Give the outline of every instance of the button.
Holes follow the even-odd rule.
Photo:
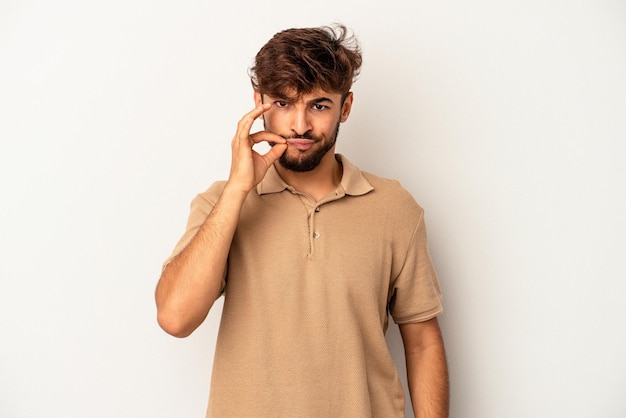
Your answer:
[[[313,235],[314,238],[318,238],[320,237],[320,233],[316,232],[314,232]]]
[[[318,207],[316,207],[315,210],[315,212],[320,212],[320,208]]]

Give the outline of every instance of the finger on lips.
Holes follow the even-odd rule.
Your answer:
[[[264,141],[268,142],[281,143],[286,143],[285,139],[279,135],[270,132],[264,131],[260,131],[249,135],[249,138],[255,143],[259,143]]]

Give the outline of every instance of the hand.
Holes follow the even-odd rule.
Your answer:
[[[258,106],[243,117],[239,122],[236,134],[232,141],[232,158],[229,184],[246,194],[262,180],[270,166],[284,153],[287,148],[286,140],[280,136],[266,131],[262,131],[252,134],[250,132],[253,122],[265,112],[271,108],[271,104],[267,103]],[[254,144],[262,142],[271,142],[275,144],[266,154],[261,155],[253,149]]]

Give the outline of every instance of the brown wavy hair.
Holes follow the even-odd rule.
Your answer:
[[[320,89],[329,92],[340,93],[345,97],[359,73],[362,62],[362,56],[357,39],[345,26],[337,24],[332,26],[324,26],[316,28],[299,28],[289,29],[279,32],[259,50],[249,73],[254,90],[259,93],[279,97],[293,96],[293,91],[298,96]]]

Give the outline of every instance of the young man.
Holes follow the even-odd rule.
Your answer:
[[[204,320],[215,300],[223,294],[225,299],[215,355],[207,417],[404,417],[404,394],[384,338],[389,312],[399,325],[405,348],[410,392],[414,413],[419,417],[447,417],[448,393],[444,348],[436,317],[442,312],[439,284],[428,251],[422,210],[397,182],[360,171],[344,157],[334,153],[339,125],[347,120],[354,100],[350,89],[362,62],[357,40],[347,35],[344,26],[286,30],[275,35],[258,53],[251,74],[256,107],[240,120],[232,145],[232,162],[228,181],[218,182],[193,199],[187,229],[164,266],[156,291],[158,322],[165,331],[177,337],[189,336]],[[253,150],[253,145],[264,141],[273,146],[264,156]],[[251,125],[257,117],[264,119],[265,131],[250,133]]]

